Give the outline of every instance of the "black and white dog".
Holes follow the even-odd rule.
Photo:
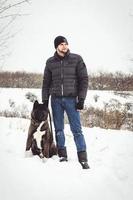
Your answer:
[[[48,108],[44,107],[44,105],[39,103],[38,103],[37,99],[34,103],[33,108],[31,114],[31,120],[28,132],[28,135],[26,145],[26,152],[30,150],[31,150],[33,155],[37,155],[41,158],[45,158],[43,157],[49,158],[57,154],[57,149],[53,139],[52,125],[51,122],[51,116]],[[50,124],[49,126],[48,117],[49,116]]]

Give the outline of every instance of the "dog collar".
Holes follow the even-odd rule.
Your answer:
[[[39,126],[40,122],[37,121],[32,118],[31,121],[32,125],[37,126],[35,127]]]
[[[31,121],[32,125],[35,125],[33,126],[38,127],[39,126],[41,122],[36,121],[35,119],[31,118]],[[45,123],[48,121],[46,120],[44,121],[42,122]]]

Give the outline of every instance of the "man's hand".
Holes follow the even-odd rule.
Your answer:
[[[43,102],[43,106],[46,108],[48,108],[48,105],[49,101],[48,100],[44,100]]]
[[[81,100],[80,98],[76,105],[76,109],[78,110],[82,110],[84,107],[84,99],[81,98]]]

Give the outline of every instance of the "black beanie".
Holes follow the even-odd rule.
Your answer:
[[[54,41],[55,50],[58,46],[58,45],[64,42],[67,44],[68,44],[68,42],[66,38],[62,36],[57,36]]]

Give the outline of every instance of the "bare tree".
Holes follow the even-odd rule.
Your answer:
[[[9,46],[9,44],[12,38],[16,35],[17,31],[13,29],[13,25],[18,17],[26,15],[24,13],[20,13],[23,11],[21,11],[23,7],[26,3],[28,4],[32,1],[28,0],[0,0],[0,67],[2,67],[6,58],[6,57],[10,55]]]

